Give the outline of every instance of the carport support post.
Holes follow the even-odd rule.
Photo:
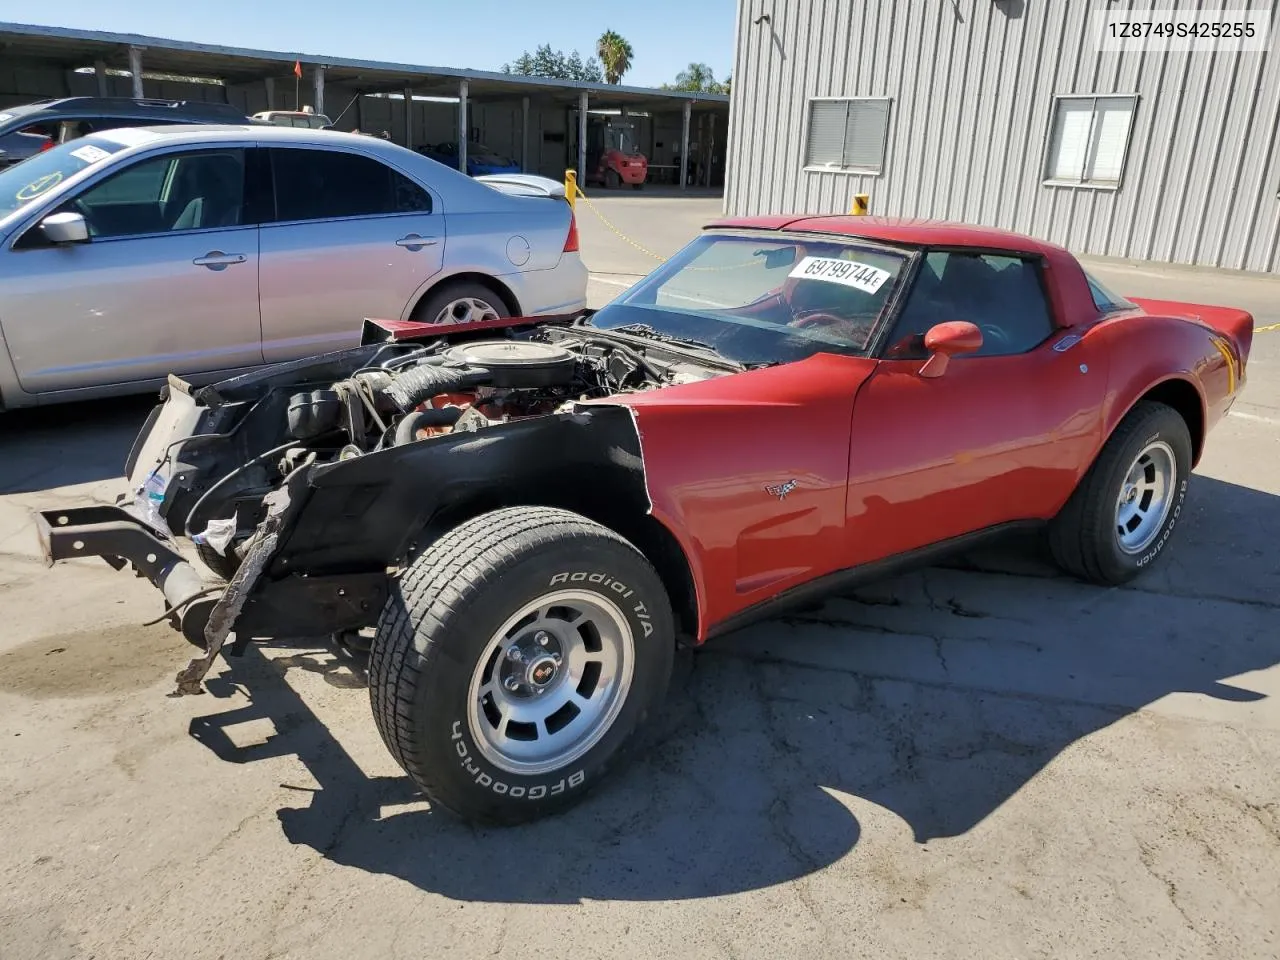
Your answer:
[[[324,114],[324,66],[317,64],[313,67],[313,81],[314,101],[313,108],[317,114]]]
[[[266,103],[266,109],[271,110],[275,108],[275,77],[266,77],[264,80]]]
[[[586,171],[588,95],[584,89],[580,94],[578,124],[578,155],[577,164],[579,184],[585,185],[587,181]]]
[[[683,105],[681,148],[680,154],[681,158],[680,167],[680,190],[687,190],[688,153],[689,149],[689,132],[691,116],[691,101],[686,100]]]
[[[105,61],[98,60],[94,63],[98,96],[105,97],[108,95],[108,85]]]
[[[522,98],[522,121],[521,128],[522,132],[521,153],[521,171],[527,173],[528,171],[528,133],[530,102],[530,98],[526,96]]]
[[[468,129],[467,112],[468,104],[469,84],[467,80],[461,80],[459,87],[459,102],[457,146],[458,152],[458,169],[465,174],[467,168],[467,151]]]
[[[413,132],[412,128],[413,114],[413,99],[412,90],[407,86],[403,91],[405,110],[405,146],[411,150],[413,146]]]
[[[129,65],[132,82],[132,97],[143,98],[142,55],[143,47],[135,46],[130,46],[128,52]]]

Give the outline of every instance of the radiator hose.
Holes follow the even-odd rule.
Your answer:
[[[491,374],[487,369],[471,366],[465,367],[422,365],[397,375],[382,392],[393,401],[401,411],[407,413],[423,402],[439,394],[453,392],[464,388],[478,386],[490,382]]]
[[[436,426],[452,426],[458,421],[463,412],[462,408],[456,407],[434,408],[408,414],[401,420],[396,429],[393,445],[398,446],[415,442],[418,429]]]

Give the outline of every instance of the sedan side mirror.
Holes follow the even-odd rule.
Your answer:
[[[48,239],[55,244],[63,244],[84,243],[89,241],[89,233],[87,223],[83,215],[73,212],[62,212],[53,214],[43,219],[40,224],[40,228]]]
[[[919,370],[919,375],[926,378],[934,378],[942,376],[948,367],[950,358],[957,355],[972,353],[980,349],[984,343],[980,329],[975,324],[965,321],[952,321],[937,324],[930,328],[924,339],[925,348],[930,354],[929,358]]]

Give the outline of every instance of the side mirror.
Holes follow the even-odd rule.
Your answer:
[[[84,243],[89,241],[89,235],[87,223],[83,215],[73,212],[54,213],[43,219],[40,224],[40,228],[48,239],[55,244],[61,244]]]
[[[983,339],[981,331],[975,324],[965,321],[951,321],[934,325],[925,335],[924,344],[926,349],[930,354],[929,358],[919,370],[919,375],[926,378],[934,378],[942,376],[947,368],[951,357],[977,351],[983,346]]]

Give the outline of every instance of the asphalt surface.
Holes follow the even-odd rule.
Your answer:
[[[1133,586],[1105,591],[1060,578],[1029,542],[895,579],[742,631],[681,660],[655,747],[569,815],[519,830],[474,830],[431,812],[387,755],[370,718],[361,664],[306,645],[266,645],[217,670],[205,697],[165,698],[190,650],[167,626],[139,626],[161,612],[152,587],[90,559],[46,570],[38,560],[29,509],[114,498],[121,461],[148,407],[146,398],[3,415],[0,434],[0,958],[212,958],[745,957],[1012,958],[1276,958],[1280,948],[1280,479],[1280,329],[1257,333],[1244,397],[1210,439],[1171,552]],[[1253,308],[1260,328],[1280,323],[1280,283],[1111,265],[1099,271],[1122,292],[1235,303]],[[605,198],[596,204],[624,233],[667,256],[719,209],[715,201],[634,195]],[[593,301],[600,304],[656,262],[579,209]]]

